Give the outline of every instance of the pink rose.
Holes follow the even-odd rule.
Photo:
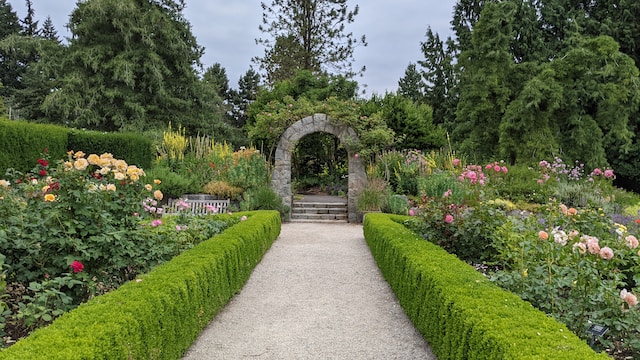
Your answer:
[[[454,159],[453,159],[452,163],[454,167],[457,167],[460,163],[460,159],[456,158]]]
[[[627,246],[632,249],[633,249],[637,248],[639,244],[638,240],[635,236],[631,235],[630,235],[625,238]]]
[[[545,241],[543,240],[547,240],[549,238],[549,234],[545,231],[539,231],[538,234],[539,239]]]
[[[445,217],[445,223],[449,224],[453,222],[454,221],[454,217],[450,214],[447,214]]]
[[[415,216],[415,211],[412,209],[410,209],[409,212],[409,216]]]
[[[613,250],[612,249],[608,247],[604,247],[603,249],[602,247],[599,253],[601,258],[605,260],[611,260],[614,256]]]

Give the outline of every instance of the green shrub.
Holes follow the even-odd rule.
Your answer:
[[[130,164],[135,164],[139,167],[146,169],[150,168],[154,159],[155,153],[152,146],[152,141],[143,135],[134,133],[109,133],[84,130],[70,129],[67,148],[71,150],[81,150],[88,154],[93,153],[97,154],[110,153],[116,158],[125,160]]]
[[[541,173],[535,168],[523,165],[514,165],[509,168],[509,172],[503,175],[503,182],[498,192],[499,196],[509,199],[514,202],[520,201],[543,204],[548,200],[551,194],[549,186],[542,185],[536,182]]]
[[[437,197],[442,197],[445,192],[451,189],[451,201],[457,203],[462,203],[464,196],[464,185],[455,176],[455,175],[449,172],[435,172],[432,174],[418,179],[418,194],[432,198]]]
[[[203,186],[203,192],[210,195],[215,196],[221,199],[226,199],[237,200],[243,194],[243,189],[238,187],[231,186],[227,182],[223,181],[212,181]]]
[[[430,345],[435,355],[441,359],[498,359],[503,360],[538,359],[607,359],[606,354],[597,354],[583,341],[561,324],[537,310],[517,296],[501,289],[471,267],[432,243],[425,241],[399,223],[408,218],[383,214],[370,214],[365,218],[364,225],[365,238],[380,269],[410,319]]]
[[[33,168],[34,159],[38,159],[45,150],[54,159],[66,158],[68,129],[59,126],[30,123],[19,121],[0,120],[0,161],[0,177],[4,175],[7,169],[14,169],[20,172],[27,172]]]
[[[177,173],[172,171],[167,167],[161,166],[157,166],[145,171],[146,178],[152,180],[157,179],[162,180],[160,184],[156,185],[157,188],[162,191],[166,198],[178,198],[185,194],[201,193],[201,190],[193,179],[191,178],[184,177]]]
[[[243,214],[234,214],[239,220],[244,214],[247,218],[214,238],[206,241],[146,274],[105,295],[97,297],[60,317],[49,326],[38,330],[7,349],[0,351],[0,359],[179,359],[209,322],[240,289],[249,277],[253,269],[280,233],[280,216],[273,210]]]
[[[409,203],[406,197],[398,195],[391,195],[388,199],[385,205],[382,209],[383,212],[388,213],[399,215],[408,215],[409,207]]]
[[[243,200],[240,204],[241,210],[245,211],[262,210],[275,210],[279,211],[282,217],[286,217],[290,209],[286,208],[278,194],[270,187],[266,186],[261,187],[248,190],[243,194]]]

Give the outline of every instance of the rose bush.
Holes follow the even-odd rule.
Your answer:
[[[172,217],[161,218],[162,208],[159,202],[165,196],[156,187],[162,182],[158,179],[146,183],[144,171],[106,153],[101,155],[70,151],[66,160],[50,162],[45,151],[32,170],[25,174],[10,170],[0,182],[0,259],[4,260],[4,273],[8,292],[5,330],[14,338],[25,335],[35,328],[51,321],[57,316],[91,297],[108,291],[161,263],[169,260],[182,251],[220,232],[234,221],[230,215],[217,220],[191,217],[181,223],[181,228],[189,231],[178,231]]]

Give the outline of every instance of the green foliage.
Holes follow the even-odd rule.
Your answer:
[[[398,195],[392,195],[388,197],[386,204],[382,208],[382,212],[399,215],[408,215],[409,207],[409,201],[404,196]]]
[[[539,311],[515,295],[501,289],[471,267],[437,246],[423,240],[399,223],[408,218],[381,214],[370,214],[365,218],[364,227],[365,237],[375,259],[408,316],[427,341],[438,358],[533,359],[606,359],[607,355],[594,353],[586,343],[573,334],[563,325]]]
[[[61,59],[63,73],[58,87],[46,97],[43,107],[58,121],[85,128],[110,131],[121,130],[142,130],[165,127],[170,121],[181,123],[189,134],[211,133],[223,117],[217,106],[221,101],[213,88],[207,86],[198,79],[194,66],[198,64],[202,51],[191,31],[190,26],[181,13],[181,6],[171,6],[153,1],[141,2],[130,0],[93,0],[79,3],[69,18],[69,28],[72,34],[68,47],[67,55]]]
[[[244,214],[248,219],[228,229],[213,240],[204,242],[146,274],[105,295],[94,298],[84,305],[63,315],[49,326],[39,330],[0,353],[0,359],[11,359],[92,358],[99,357],[113,359],[132,357],[139,358],[174,359],[180,358],[208,323],[246,282],[255,266],[280,233],[280,217],[276,212],[262,211],[251,213],[233,215],[238,221]]]
[[[375,99],[369,100],[379,108],[374,111],[380,115],[390,129],[394,131],[398,138],[396,147],[400,149],[417,150],[427,150],[440,148],[446,145],[446,134],[442,127],[434,125],[432,117],[433,110],[430,106],[422,104],[418,104],[403,96],[388,93],[380,100]]]
[[[151,167],[154,157],[152,141],[145,136],[138,133],[108,133],[73,129],[69,131],[67,149],[73,150],[80,149],[87,153],[93,153],[97,154],[110,153],[117,159],[123,159],[130,163],[146,169]]]
[[[262,25],[258,28],[270,37],[255,39],[258,44],[265,46],[265,53],[263,57],[257,57],[253,59],[265,71],[268,83],[272,84],[293,77],[297,71],[304,70],[319,74],[344,74],[348,79],[365,70],[353,72],[352,68],[354,48],[359,45],[366,46],[365,36],[360,39],[354,38],[353,33],[345,33],[345,27],[352,23],[360,10],[357,4],[353,10],[349,10],[345,1],[292,1],[272,0],[270,5],[261,1],[263,12]]]
[[[206,184],[203,188],[203,192],[210,195],[216,196],[217,198],[224,199],[238,200],[241,196],[244,190],[242,188],[230,185],[225,181],[212,181]]]
[[[59,316],[75,307],[74,298],[66,294],[76,285],[83,285],[82,281],[73,278],[71,274],[67,273],[50,279],[48,278],[41,282],[31,282],[27,288],[33,295],[24,295],[22,299],[28,301],[25,303],[19,303],[20,308],[15,318],[22,321],[27,328],[31,330],[41,327],[50,323]]]
[[[270,186],[262,186],[264,187],[253,188],[245,192],[243,196],[243,200],[240,204],[241,210],[245,211],[264,210],[277,210],[283,218],[286,217],[290,209],[286,208],[282,201],[282,199]]]
[[[178,198],[185,194],[200,193],[200,188],[194,179],[182,175],[172,170],[165,166],[155,166],[146,172],[147,177],[151,179],[157,179],[161,180],[161,183],[157,185],[157,188],[162,191],[167,198]]]
[[[18,121],[11,121],[0,119],[0,146],[3,150],[0,153],[0,176],[4,174],[6,170],[11,168],[22,172],[26,172],[33,168],[33,161],[38,158],[45,148],[52,158],[63,158],[66,156],[68,139],[68,130],[58,126],[35,124]]]
[[[640,255],[637,250],[638,227],[629,228],[615,223],[601,211],[569,208],[551,202],[541,213],[523,218],[510,218],[501,226],[497,227],[499,233],[494,242],[500,256],[500,263],[505,269],[493,274],[493,280],[501,286],[517,294],[537,307],[565,324],[586,341],[591,338],[586,330],[590,324],[602,324],[609,327],[609,332],[596,340],[599,350],[608,349],[611,353],[618,352],[637,357],[640,350],[640,338],[637,331],[640,315],[635,304],[621,295],[621,290],[631,293],[637,287],[640,274]]]
[[[357,202],[357,209],[362,212],[369,211],[381,211],[386,206],[390,195],[389,190],[387,187],[387,183],[382,179],[373,177],[375,178],[369,178],[367,186],[364,187],[358,195]]]

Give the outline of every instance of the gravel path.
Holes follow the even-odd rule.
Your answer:
[[[280,236],[255,269],[247,284],[212,321],[182,359],[279,359],[436,359],[429,347],[406,316],[376,265],[365,242],[361,225],[344,224],[284,223]]]

